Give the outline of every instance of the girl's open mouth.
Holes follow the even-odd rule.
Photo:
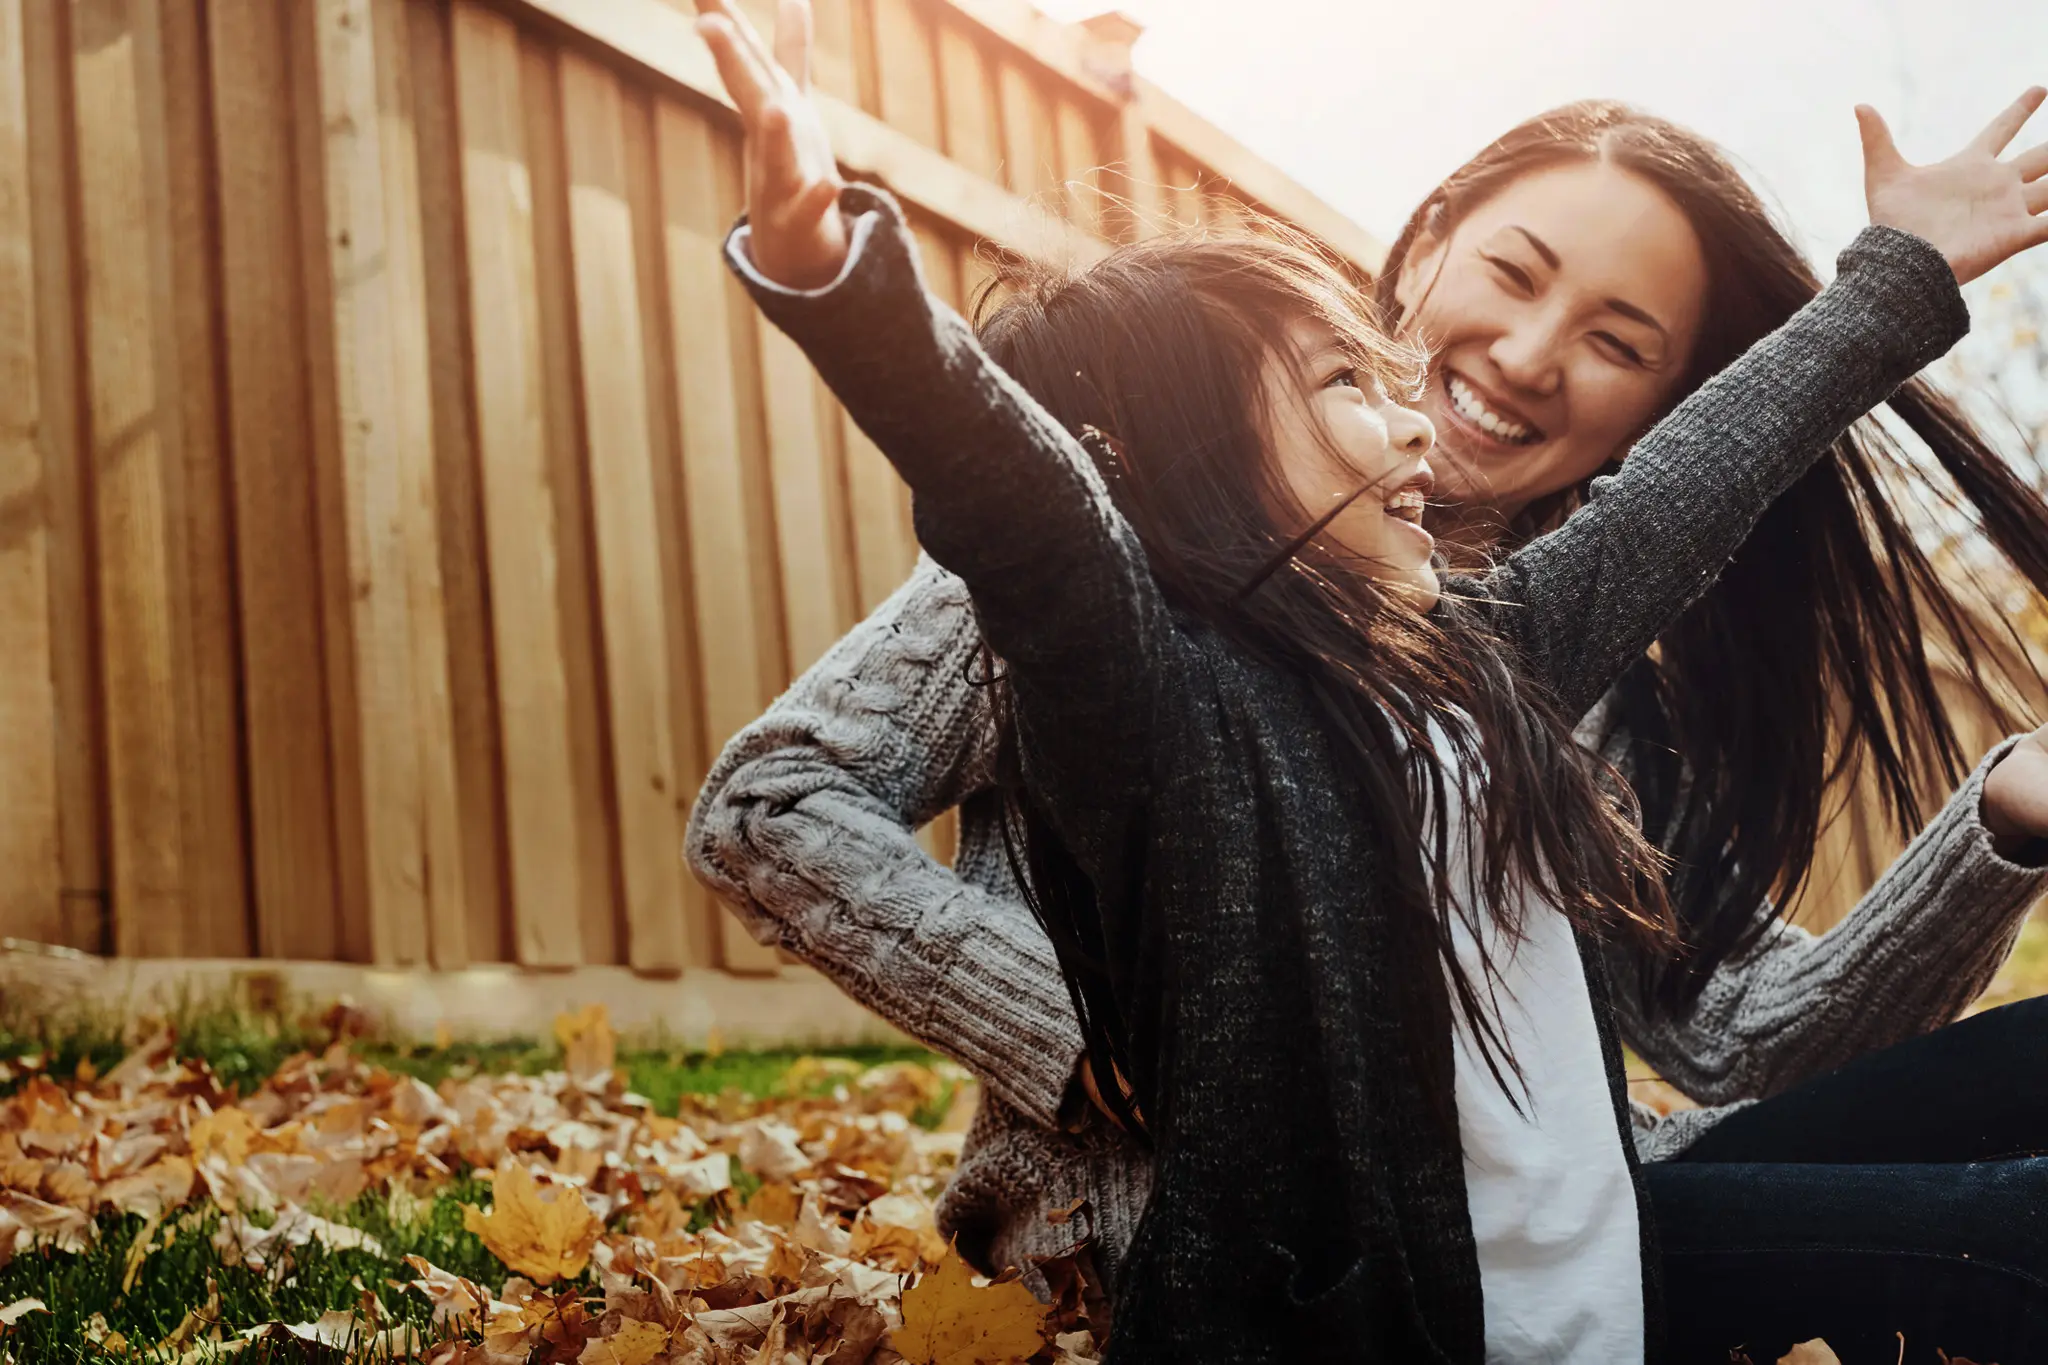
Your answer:
[[[1385,506],[1385,514],[1418,527],[1422,525],[1426,504],[1425,494],[1420,487],[1411,486],[1398,493]]]

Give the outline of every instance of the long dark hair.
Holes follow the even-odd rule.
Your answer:
[[[1753,945],[1808,878],[1829,801],[1867,763],[1890,819],[1903,835],[1921,826],[1923,797],[1958,782],[1968,763],[1938,692],[1925,644],[1931,634],[1948,647],[1969,685],[2008,731],[2018,723],[1981,671],[1989,614],[1972,608],[1958,586],[1982,596],[1982,586],[1936,571],[1896,500],[1909,488],[1973,514],[1990,541],[2036,591],[2048,589],[2048,505],[1997,456],[1951,401],[1917,378],[1890,398],[1890,412],[1931,449],[1954,490],[1928,492],[1925,472],[1908,472],[1900,446],[1876,420],[1863,421],[1772,506],[1719,580],[1621,681],[1606,719],[1610,737],[1625,730],[1630,748],[1624,763],[1641,799],[1646,828],[1674,860],[1669,887],[1684,942],[1675,956],[1644,977],[1646,1009],[1684,1016],[1723,961]],[[1674,404],[1787,319],[1819,291],[1816,275],[1724,153],[1695,133],[1617,102],[1587,100],[1523,122],[1456,171],[1414,211],[1382,266],[1377,301],[1397,320],[1396,280],[1418,239],[1446,240],[1463,216],[1522,176],[1560,165],[1600,160],[1639,176],[1667,196],[1690,221],[1706,257],[1710,290],[1699,342]],[[1515,531],[1536,534],[1577,503],[1575,489],[1538,507]]]
[[[1079,271],[1047,271],[1007,257],[976,311],[987,351],[1092,452],[1117,507],[1139,536],[1158,587],[1191,629],[1212,631],[1295,680],[1322,723],[1381,847],[1403,1027],[1418,1039],[1448,1037],[1453,997],[1504,1089],[1503,1066],[1519,1071],[1480,998],[1496,976],[1491,958],[1477,983],[1454,953],[1454,916],[1478,934],[1485,916],[1510,944],[1521,932],[1519,887],[1532,889],[1584,928],[1664,944],[1670,929],[1658,855],[1641,834],[1620,785],[1600,783],[1553,706],[1513,671],[1500,645],[1455,601],[1427,614],[1374,580],[1370,565],[1314,531],[1319,524],[1291,493],[1268,450],[1270,364],[1288,364],[1306,392],[1315,380],[1286,338],[1297,319],[1326,325],[1359,373],[1401,393],[1417,386],[1425,358],[1378,327],[1372,302],[1307,244],[1276,235],[1146,241]],[[1104,943],[1095,896],[1131,890],[1093,887],[1057,837],[1057,813],[1039,809],[1019,778],[1017,729],[999,687],[1000,770],[1021,883],[1059,953],[1107,1101],[1133,1119],[1115,1076],[1127,1079],[1141,1109],[1152,1091],[1152,1057],[1135,1054],[1107,964],[1129,958]],[[1477,811],[1468,864],[1476,905],[1455,894],[1445,810],[1455,790]],[[1440,1117],[1452,1113],[1449,1093],[1435,1096]]]

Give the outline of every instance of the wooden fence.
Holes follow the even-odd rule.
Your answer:
[[[719,744],[903,577],[915,549],[895,475],[725,277],[716,247],[740,205],[738,144],[682,0],[0,0],[0,935],[137,957],[305,959],[407,966],[624,964],[644,972],[776,965],[690,878],[677,855],[689,802]],[[979,278],[973,243],[988,237],[1084,257],[1169,220],[1216,221],[1253,204],[1314,230],[1368,268],[1378,259],[1370,238],[1129,71],[1130,28],[1114,19],[1060,27],[1015,0],[820,0],[818,82],[849,171],[888,183],[913,207],[936,288],[958,301]]]

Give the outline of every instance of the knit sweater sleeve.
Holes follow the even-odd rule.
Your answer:
[[[1001,660],[1012,699],[1025,778],[1075,859],[1100,884],[1113,878],[1147,799],[1160,653],[1173,648],[1174,628],[1139,541],[1110,498],[1103,478],[1077,440],[989,358],[966,323],[924,287],[912,236],[895,201],[883,191],[855,184],[842,192],[841,209],[851,221],[851,251],[839,278],[818,290],[796,291],[766,280],[750,264],[745,223],[728,240],[726,259],[768,319],[798,343],[847,411],[911,486],[918,538],[933,559],[966,581],[983,635]]]
[[[1517,650],[1526,670],[1549,685],[1568,717],[1581,716],[1680,613],[1708,588],[1763,513],[1847,427],[1966,334],[1969,317],[1953,273],[1936,247],[1905,232],[1870,226],[1839,257],[1837,279],[1786,323],[1679,405],[1629,452],[1616,475],[1594,481],[1587,504],[1555,531],[1532,542],[1479,584],[1476,606]]]
[[[1769,1096],[1869,1053],[1948,1024],[1984,990],[2007,957],[2030,908],[2048,886],[2048,870],[2013,863],[1996,853],[1980,812],[1984,778],[2017,740],[2008,740],[1995,747],[1841,923],[1822,935],[1778,921],[1752,950],[1730,959],[1713,975],[1693,1012],[1683,1020],[1647,1020],[1641,1004],[1641,959],[1618,947],[1610,948],[1618,1026],[1625,1040],[1670,1083],[1705,1105]]]
[[[729,741],[697,798],[686,836],[687,857],[698,876],[725,899],[755,938],[789,951],[891,1024],[969,1067],[1000,1098],[1041,1125],[1052,1127],[1081,1053],[1080,1031],[1049,940],[1021,900],[972,885],[924,854],[912,831],[987,783],[990,719],[978,676],[980,639],[964,584],[924,558],[909,581],[800,677],[767,712]]]

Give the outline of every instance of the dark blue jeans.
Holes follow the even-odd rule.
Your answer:
[[[2048,1155],[2048,1048],[2048,999],[1993,1010],[1871,1056],[1732,1115],[1676,1161],[1652,1164],[1646,1174],[1662,1247],[1670,1361],[1675,1365],[1726,1365],[1737,1347],[1767,1365],[1797,1341],[1823,1336],[1847,1365],[1893,1365],[1903,1331],[1908,1362],[1937,1362],[1941,1351],[1999,1365],[2048,1360]]]

